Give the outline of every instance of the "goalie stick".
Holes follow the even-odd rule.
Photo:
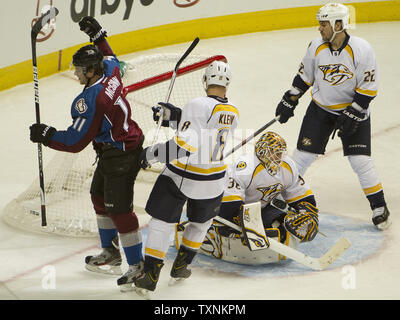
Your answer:
[[[200,40],[197,36],[189,47],[178,61],[175,66],[171,79],[167,93],[165,101],[167,103],[169,102],[172,91],[178,71],[179,68],[182,63],[186,58],[193,50],[197,45]],[[164,108],[161,108],[159,112],[159,118],[156,131],[150,150],[152,152],[155,146],[157,140],[163,119],[164,112]]]
[[[36,123],[40,124],[39,92],[38,75],[37,65],[36,42],[37,37],[39,33],[45,25],[49,23],[52,19],[56,17],[59,12],[57,8],[53,7],[39,18],[33,26],[31,32],[32,59],[33,69],[34,91],[35,103],[36,119]],[[47,226],[46,215],[45,193],[44,186],[43,164],[42,155],[42,144],[38,142],[38,152],[39,174],[40,191],[41,205],[41,226]]]
[[[325,269],[344,253],[351,245],[350,241],[346,238],[343,237],[332,246],[324,255],[319,258],[311,257],[297,250],[287,246],[272,238],[266,237],[266,238],[269,243],[269,248],[274,251],[295,261],[301,264],[314,270],[321,271]],[[243,232],[242,228],[235,224],[221,217],[217,216],[213,219],[226,225],[239,232]],[[264,247],[258,249],[265,249],[268,247]]]

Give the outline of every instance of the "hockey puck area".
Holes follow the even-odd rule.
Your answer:
[[[341,237],[345,237],[351,241],[351,247],[346,251],[325,270],[334,269],[349,265],[354,265],[372,256],[379,251],[383,244],[385,237],[384,232],[380,231],[371,223],[351,219],[346,217],[325,213],[320,213],[320,222],[319,226],[320,230],[324,235],[318,234],[314,240],[308,243],[303,243],[299,244],[298,250],[307,255],[314,257],[320,257],[332,247]],[[237,264],[224,261],[201,254],[197,254],[191,268],[198,268],[211,271],[225,273],[230,273],[246,277],[283,277],[323,271],[314,271],[294,261],[288,259],[275,263],[266,264],[255,266],[251,265]],[[174,245],[171,245],[166,256],[166,260],[172,263],[175,258],[177,251]],[[144,241],[146,241],[147,231],[147,227],[142,230]]]

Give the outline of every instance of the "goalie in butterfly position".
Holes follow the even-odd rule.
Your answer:
[[[136,176],[140,169],[139,160],[144,138],[142,131],[136,122],[131,119],[131,110],[128,101],[121,95],[122,87],[119,62],[105,39],[106,32],[93,17],[84,17],[79,23],[80,29],[86,33],[94,44],[82,47],[73,56],[73,64],[75,68],[75,73],[84,89],[72,102],[71,111],[73,122],[66,130],[57,130],[53,127],[43,124],[33,124],[30,128],[30,138],[32,142],[39,142],[53,149],[66,152],[81,152],[91,141],[98,156],[98,163],[93,176],[90,190],[91,198],[96,215],[101,244],[103,251],[98,255],[85,257],[86,268],[91,271],[104,273],[121,274],[120,266],[122,261],[119,249],[119,239],[123,248],[129,267],[128,271],[116,282],[121,288],[133,281],[133,277],[142,269],[142,243],[138,220],[133,210],[133,189]]]
[[[285,140],[275,132],[266,132],[259,139],[255,145],[255,152],[241,155],[237,160],[229,166],[227,172],[229,180],[229,184],[225,190],[218,216],[238,225],[242,225],[242,208],[244,204],[261,202],[261,217],[266,236],[267,236],[296,249],[298,242],[312,241],[318,232],[318,212],[314,195],[299,174],[295,164],[291,158],[286,155],[287,146]],[[245,234],[238,231],[223,223],[214,220],[200,248],[200,252],[230,262],[246,264],[260,264],[276,262],[283,258],[273,250],[264,250],[250,251],[246,242]],[[186,221],[177,225],[176,242],[180,243],[181,233],[184,229]],[[280,205],[288,203],[289,210],[271,204],[278,197],[284,200],[279,201]]]

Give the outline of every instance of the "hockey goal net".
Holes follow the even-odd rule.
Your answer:
[[[90,145],[82,151],[76,154],[57,152],[44,168],[44,173],[47,226],[42,228],[40,214],[41,210],[39,178],[35,179],[29,187],[15,199],[8,203],[3,212],[3,218],[9,225],[29,231],[51,233],[79,237],[88,237],[97,236],[97,224],[89,193],[92,176],[94,172],[95,153]],[[164,100],[173,74],[174,67],[180,56],[176,54],[157,54],[135,58],[124,63],[125,73],[123,77],[124,86],[124,92],[131,105],[133,119],[139,124],[145,135],[144,145],[147,146],[152,143],[157,124],[153,120],[151,107]],[[201,80],[205,67],[215,60],[227,61],[223,55],[210,57],[195,55],[189,55],[179,69],[169,101],[174,105],[182,107],[191,99],[205,94]],[[136,181],[153,182],[162,167],[155,165],[150,172],[141,170]],[[164,128],[160,132],[158,141],[166,140],[174,134],[172,130]],[[135,193],[142,191],[136,183]]]

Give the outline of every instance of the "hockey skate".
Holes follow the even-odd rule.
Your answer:
[[[155,290],[159,277],[161,270],[164,264],[162,263],[156,263],[151,270],[149,270],[146,272],[142,272],[142,274],[137,277],[134,283],[135,283],[135,289],[136,293],[146,299],[150,299],[150,292],[152,292]]]
[[[117,280],[117,284],[120,288],[120,291],[123,292],[133,291],[134,289],[134,283],[138,276],[142,273],[143,269],[144,263],[145,262],[141,261],[137,264],[129,266],[129,268],[127,272],[121,277]]]
[[[122,275],[121,267],[122,261],[120,252],[118,248],[118,236],[111,241],[113,246],[104,248],[102,252],[98,255],[92,256],[85,256],[85,268],[90,271],[99,273],[117,275]]]
[[[374,224],[378,229],[382,230],[386,230],[391,224],[391,220],[389,219],[390,213],[387,207],[387,206],[377,208],[373,209],[373,215],[372,220]]]
[[[169,282],[170,286],[174,285],[190,277],[191,273],[191,270],[187,268],[188,266],[186,259],[188,255],[187,250],[185,250],[185,248],[181,246],[175,259],[170,273],[171,278]]]

